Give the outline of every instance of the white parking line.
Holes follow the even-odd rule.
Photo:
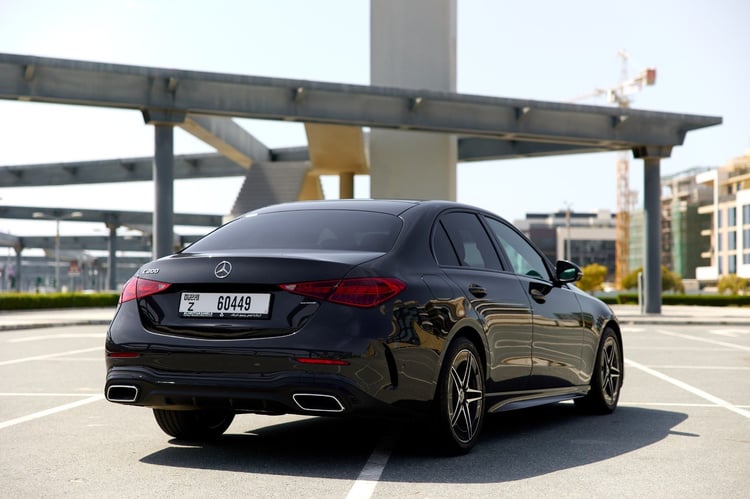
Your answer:
[[[738,345],[739,344],[725,342],[689,335],[663,330],[656,330],[658,333],[671,336],[695,341],[702,342],[725,347],[737,350],[750,351],[750,346]]]
[[[74,397],[78,398],[86,396],[91,396],[95,394],[91,393],[50,393],[28,392],[0,392],[0,397]]]
[[[73,350],[51,354],[41,355],[4,361],[0,361],[0,366],[10,365],[33,361],[50,359],[83,353],[87,353],[95,351],[100,351],[104,348],[102,346],[98,346],[92,348]]]
[[[700,389],[664,374],[639,363],[626,358],[624,362],[628,365],[676,386],[710,402],[750,419],[750,411],[746,410],[734,405],[729,402],[708,393]]]
[[[750,367],[744,366],[706,366],[684,365],[653,365],[650,367],[657,369],[679,369],[702,370],[716,370],[737,371],[750,370]]]
[[[6,421],[0,423],[0,430],[16,425],[44,417],[61,412],[82,406],[91,403],[99,401],[104,399],[103,395],[95,395],[79,401],[73,402],[35,413]]]
[[[87,338],[102,339],[106,337],[106,333],[68,333],[64,334],[58,334],[50,335],[52,334],[32,336],[26,336],[7,340],[8,343],[20,343],[36,341],[41,341],[59,339]]]
[[[364,467],[347,495],[347,499],[369,499],[372,495],[389,459],[395,440],[395,436],[390,436],[382,439],[373,451]]]
[[[657,407],[692,407],[715,408],[721,408],[721,406],[711,403],[672,403],[650,402],[625,402],[627,403],[620,402],[617,406],[628,407],[644,407],[648,406]],[[737,407],[744,409],[750,409],[750,406],[746,405],[738,405]]]

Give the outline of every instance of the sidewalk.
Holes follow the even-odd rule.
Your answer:
[[[61,326],[90,325],[100,325],[104,327],[108,325],[114,316],[115,308],[80,308],[13,311],[0,311],[0,331],[43,328]]]
[[[691,306],[671,305],[662,305],[662,314],[641,314],[639,305],[611,305],[621,324],[652,324],[709,325],[723,325],[750,326],[750,308],[728,307]]]
[[[662,314],[641,314],[638,305],[613,305],[612,307],[621,324],[629,324],[730,325],[750,327],[750,308],[687,306],[671,306],[662,305]],[[99,325],[106,327],[114,316],[115,308],[79,308],[75,309],[60,309],[25,311],[0,311],[0,331],[82,325]]]

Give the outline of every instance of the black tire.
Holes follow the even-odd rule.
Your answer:
[[[167,434],[182,440],[203,441],[213,439],[223,434],[233,421],[235,415],[231,412],[220,410],[202,410],[180,411],[153,409],[154,416],[161,429]]]
[[[436,394],[437,408],[437,432],[445,451],[452,455],[468,453],[476,443],[482,430],[485,414],[485,387],[484,368],[474,343],[465,338],[459,338],[450,345],[442,366]]]
[[[611,328],[606,328],[600,340],[596,360],[592,374],[589,393],[584,397],[575,400],[576,406],[585,412],[592,414],[609,414],[615,410],[619,399],[622,384],[624,368],[622,350],[618,337]]]

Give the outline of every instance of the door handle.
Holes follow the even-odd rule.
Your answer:
[[[486,289],[481,286],[477,284],[470,284],[469,287],[469,292],[473,295],[478,298],[481,298],[487,295],[487,293]]]

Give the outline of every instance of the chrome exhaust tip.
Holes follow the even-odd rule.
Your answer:
[[[294,401],[301,410],[312,412],[318,412],[339,413],[344,411],[345,409],[341,402],[334,396],[325,394],[297,393],[292,396]]]
[[[130,403],[135,402],[139,393],[138,387],[131,385],[111,385],[107,388],[106,395],[106,399],[111,402]]]

